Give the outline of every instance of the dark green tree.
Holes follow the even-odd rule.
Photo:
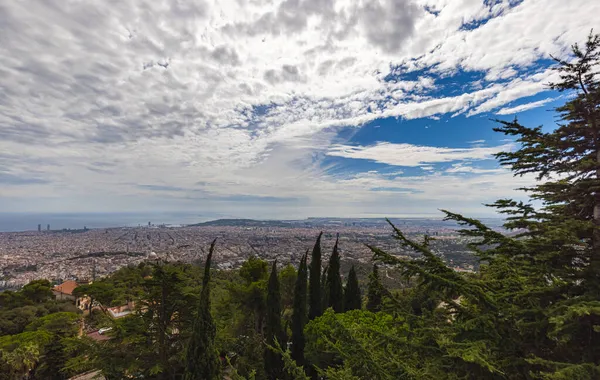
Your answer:
[[[497,156],[502,164],[509,167],[516,175],[533,174],[539,181],[535,186],[524,189],[544,206],[539,210],[531,205],[506,199],[492,205],[508,216],[507,228],[521,230],[519,237],[526,238],[526,249],[519,248],[520,269],[527,269],[526,281],[537,286],[529,290],[527,303],[522,304],[520,312],[528,322],[527,335],[520,337],[521,347],[531,357],[536,357],[536,363],[565,377],[596,378],[600,369],[591,365],[600,363],[600,329],[593,327],[600,324],[600,235],[600,73],[600,36],[590,34],[584,46],[573,45],[571,57],[564,59],[556,59],[560,80],[550,85],[552,89],[569,92],[571,99],[558,109],[560,120],[558,127],[546,133],[541,127],[531,128],[522,125],[516,120],[510,122],[500,121],[503,125],[495,130],[517,138],[520,148],[512,152],[501,152]],[[544,283],[552,278],[550,285]]]
[[[351,269],[350,269],[345,289],[344,290],[344,311],[348,311],[357,309],[361,309],[362,303],[361,293],[357,276],[355,270],[354,265],[352,265]]]
[[[378,268],[377,264],[374,264],[372,272],[369,276],[369,279],[367,293],[367,300],[366,309],[372,312],[376,312],[381,310],[383,295],[384,294],[383,287],[380,281],[379,277]]]
[[[600,298],[600,190],[600,114],[600,36],[591,34],[583,48],[576,44],[572,47],[573,55],[570,60],[556,59],[558,63],[556,69],[560,75],[560,81],[549,86],[553,89],[568,92],[574,97],[557,109],[562,123],[551,132],[544,132],[541,127],[531,128],[522,125],[516,120],[511,122],[500,121],[503,125],[495,130],[517,138],[521,148],[511,152],[501,152],[497,156],[502,164],[511,168],[515,175],[534,174],[540,181],[538,185],[526,189],[534,199],[542,200],[544,207],[540,212],[529,206],[506,200],[494,204],[512,217],[512,227],[526,228],[534,234],[539,235],[549,230],[567,228],[577,234],[583,243],[589,242],[589,248],[570,252],[556,252],[550,257],[545,253],[556,275],[562,276],[571,271],[573,265],[578,266],[585,263],[585,269],[580,270],[581,285],[596,298]]]
[[[291,355],[298,365],[304,365],[304,349],[305,345],[304,328],[308,321],[307,298],[307,279],[308,275],[307,266],[307,252],[302,258],[299,267],[294,290],[293,311],[291,327],[292,333],[292,340]]]
[[[281,299],[282,311],[293,308],[293,302],[295,285],[297,280],[297,273],[296,268],[291,264],[289,264],[279,271],[279,276],[281,292]]]
[[[275,261],[272,266],[271,274],[268,281],[267,294],[267,312],[265,324],[265,339],[268,346],[275,347],[275,340],[283,347],[285,347],[285,335],[281,323],[281,300],[279,280]],[[264,356],[264,363],[265,371],[269,380],[275,380],[282,379],[284,374],[283,361],[281,355],[268,347],[265,347]]]
[[[211,261],[216,242],[216,238],[211,244],[206,261],[199,304],[198,314],[194,323],[192,331],[192,335],[188,344],[186,355],[186,362],[184,376],[184,380],[215,380],[221,378],[220,369],[220,362],[218,354],[214,345],[216,330],[212,318],[210,304],[210,271]]]
[[[322,305],[323,300],[321,284],[321,238],[323,233],[321,232],[318,236],[312,251],[309,273],[309,289],[308,293],[309,311],[309,319],[314,319],[322,314]]]
[[[321,302],[323,313],[327,307],[329,296],[328,298],[329,287],[327,283],[327,281],[328,265],[325,265],[321,274],[321,281],[320,279],[321,287]]]
[[[327,268],[327,277],[326,281],[327,291],[326,307],[332,307],[335,312],[343,312],[344,305],[343,307],[344,298],[343,287],[340,272],[340,259],[338,247],[339,237],[336,240]]]

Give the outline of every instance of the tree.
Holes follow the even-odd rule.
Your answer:
[[[262,335],[265,316],[267,307],[266,302],[266,296],[267,280],[269,275],[267,262],[254,256],[250,256],[242,265],[240,269],[240,275],[245,283],[234,283],[229,285],[229,292],[233,300],[243,311],[243,317],[241,322],[243,325],[250,324],[253,326],[256,334]]]
[[[323,233],[321,232],[318,237],[312,251],[310,266],[308,302],[309,302],[309,319],[314,319],[322,314],[322,304],[323,300],[321,292],[321,238]]]
[[[285,336],[281,324],[281,302],[280,287],[275,260],[272,266],[272,270],[269,278],[267,292],[267,311],[265,327],[265,337],[267,345],[274,346],[276,340],[280,345],[285,346]],[[268,380],[275,380],[282,379],[283,372],[283,361],[281,355],[268,347],[265,347],[264,356],[264,365]]]
[[[47,280],[34,280],[29,283],[22,288],[20,292],[26,298],[35,304],[42,303],[54,299],[51,283]]]
[[[279,278],[281,290],[281,300],[282,310],[288,309],[293,307],[293,302],[295,285],[297,280],[297,272],[293,265],[289,264],[279,272]]]
[[[298,365],[302,366],[304,363],[304,348],[305,344],[304,331],[304,327],[308,321],[307,298],[307,259],[308,251],[302,258],[299,266],[297,278],[294,290],[293,311],[291,327],[292,331],[292,338],[291,357],[295,360]]]
[[[510,167],[515,175],[534,174],[540,182],[535,186],[524,189],[544,206],[538,210],[530,204],[503,199],[492,205],[508,216],[507,228],[520,230],[521,241],[518,253],[520,267],[527,270],[524,278],[530,286],[528,304],[523,304],[521,312],[529,323],[526,330],[534,345],[528,344],[527,339],[518,337],[536,365],[543,367],[557,378],[566,377],[595,378],[600,360],[600,331],[596,327],[600,322],[600,222],[600,106],[600,36],[590,34],[584,47],[573,45],[572,56],[566,59],[556,59],[560,80],[550,86],[557,91],[569,91],[573,97],[558,109],[561,123],[554,131],[543,132],[541,127],[531,128],[522,125],[516,120],[511,122],[499,121],[503,125],[495,130],[517,138],[520,148],[513,152],[502,152],[497,155],[501,164]],[[517,258],[502,256],[513,263]],[[513,249],[510,253],[517,256],[517,250]]]
[[[326,307],[332,307],[335,312],[343,312],[343,304],[344,300],[343,287],[340,272],[340,259],[338,245],[339,237],[338,237],[334,246],[333,251],[328,264],[326,285],[328,289],[327,292]]]
[[[550,83],[551,88],[560,91],[569,91],[574,97],[557,109],[562,123],[553,131],[545,133],[541,127],[531,128],[521,125],[516,119],[512,122],[498,121],[503,125],[495,130],[510,136],[516,136],[521,147],[515,151],[496,154],[501,164],[510,167],[515,175],[534,174],[542,183],[527,189],[532,198],[543,201],[544,207],[540,212],[529,205],[503,200],[493,205],[512,216],[512,227],[526,228],[538,235],[550,229],[568,228],[576,234],[583,243],[589,242],[589,248],[568,253],[564,251],[549,258],[556,275],[563,276],[563,269],[570,270],[573,265],[587,264],[581,272],[582,286],[596,298],[600,298],[600,190],[600,104],[600,35],[590,34],[584,48],[573,44],[571,60],[555,58],[558,64],[555,69],[560,74],[560,82]]]
[[[216,238],[211,244],[206,261],[199,304],[198,314],[192,330],[192,335],[188,344],[186,355],[186,362],[184,376],[184,380],[213,380],[220,379],[220,362],[218,354],[214,345],[214,341],[216,333],[215,326],[213,322],[210,307],[210,271],[211,261],[216,242]]]
[[[367,302],[366,306],[367,310],[372,312],[376,312],[381,310],[383,294],[383,287],[380,281],[379,276],[377,264],[374,264],[372,272],[369,276],[368,288],[367,293]]]
[[[162,378],[174,378],[177,369],[175,357],[185,348],[180,336],[190,324],[194,310],[194,303],[197,299],[193,298],[192,293],[188,294],[186,290],[186,283],[183,270],[180,266],[166,263],[155,265],[151,275],[145,282],[143,286],[145,293],[144,298],[138,301],[139,311],[135,317],[139,317],[146,328],[146,332],[154,343],[151,347],[150,360],[152,372],[161,373]]]
[[[360,289],[358,280],[355,269],[353,264],[350,270],[344,292],[344,311],[348,311],[357,309],[361,309],[362,301]]]

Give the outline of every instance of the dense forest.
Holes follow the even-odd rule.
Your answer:
[[[469,246],[479,263],[478,273],[457,273],[429,249],[430,236],[415,242],[390,222],[390,229],[399,244],[420,254],[416,260],[401,260],[372,245],[373,263],[369,277],[360,279],[353,266],[346,274],[340,270],[340,248],[336,242],[333,252],[321,252],[321,234],[296,266],[283,266],[251,256],[238,270],[222,271],[211,269],[211,259],[218,241],[214,241],[202,263],[190,264],[154,261],[122,269],[110,276],[76,288],[72,295],[90,300],[90,306],[82,312],[69,301],[55,300],[50,282],[38,279],[20,290],[0,292],[0,379],[65,379],[78,374],[97,370],[106,379],[352,379],[582,379],[600,379],[600,83],[599,78],[600,36],[591,35],[584,46],[574,45],[571,60],[556,60],[561,80],[549,87],[567,93],[567,102],[556,110],[561,123],[551,131],[521,125],[518,120],[498,122],[497,132],[515,138],[519,145],[516,151],[498,153],[498,161],[517,175],[536,175],[539,182],[524,190],[530,194],[531,203],[502,199],[490,205],[506,216],[506,228],[519,233],[502,234],[476,220],[445,210],[445,217],[462,225],[461,234],[477,239]],[[384,287],[379,277],[379,267],[398,269],[406,286],[395,288]],[[106,310],[127,303],[132,311],[124,317],[114,318]],[[86,333],[102,328],[101,340]]]

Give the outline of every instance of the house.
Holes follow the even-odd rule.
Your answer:
[[[72,280],[68,280],[60,284],[55,286],[52,290],[57,300],[70,300],[74,302],[78,299],[72,294],[74,289],[78,287],[78,283]]]

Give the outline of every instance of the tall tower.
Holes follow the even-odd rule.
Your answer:
[[[41,224],[38,224],[38,232],[41,232]]]
[[[50,224],[47,224],[47,231],[50,231]]]

